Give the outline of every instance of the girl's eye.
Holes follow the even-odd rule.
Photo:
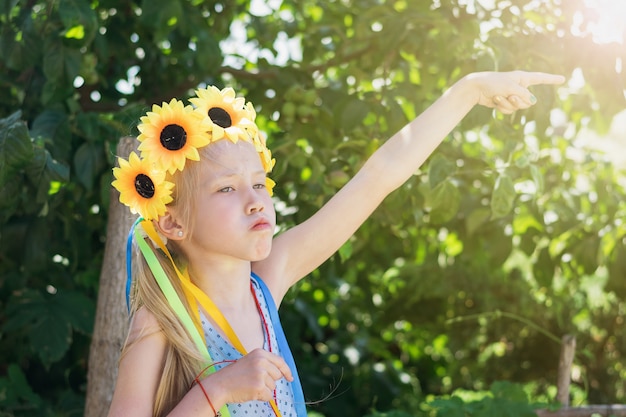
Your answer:
[[[254,187],[256,189],[261,189],[265,188],[265,183],[258,183],[260,184],[255,184]]]
[[[230,186],[226,186],[228,187],[224,187],[218,190],[218,192],[222,193],[226,193],[229,192],[234,191],[234,188]]]

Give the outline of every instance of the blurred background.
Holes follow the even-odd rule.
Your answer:
[[[292,290],[281,307],[281,317],[296,358],[312,415],[335,417],[374,415],[496,415],[523,416],[531,408],[553,404],[561,336],[572,333],[577,341],[571,385],[571,405],[626,403],[626,334],[623,330],[626,307],[626,2],[603,0],[332,0],[218,1],[196,0],[98,0],[0,1],[0,416],[97,416],[86,409],[88,360],[100,283],[116,147],[120,137],[137,134],[138,118],[152,106],[175,97],[185,101],[199,85],[231,86],[255,105],[258,125],[266,134],[277,163],[273,173],[279,232],[309,217],[352,176],[375,149],[468,72],[521,69],[565,74],[566,85],[532,87],[539,102],[531,109],[506,116],[476,107],[404,186],[392,194],[339,252]],[[113,370],[118,362],[102,357]]]

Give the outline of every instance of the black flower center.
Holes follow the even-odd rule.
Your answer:
[[[227,128],[232,126],[232,120],[228,112],[221,108],[217,107],[214,107],[208,110],[208,116],[214,123],[223,128]]]
[[[187,136],[186,131],[180,126],[175,124],[171,124],[164,127],[161,132],[160,137],[160,141],[163,146],[168,150],[173,151],[179,150],[184,147],[186,142]]]
[[[148,199],[153,197],[155,193],[155,189],[154,184],[150,177],[144,174],[138,174],[135,179],[135,188],[138,194],[144,198]]]

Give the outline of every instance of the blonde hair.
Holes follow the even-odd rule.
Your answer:
[[[205,366],[201,355],[187,331],[169,304],[157,283],[154,276],[143,255],[136,249],[133,276],[133,293],[131,308],[133,314],[140,308],[146,308],[155,318],[167,341],[166,355],[155,398],[153,417],[166,416],[180,401],[188,391],[195,377]],[[169,180],[175,183],[174,201],[168,207],[176,209],[176,214],[191,232],[193,228],[192,222],[195,209],[193,194],[199,182],[202,162],[187,161],[188,166],[182,171],[176,172]],[[182,286],[169,259],[161,250],[157,249],[149,242],[149,246],[153,251],[179,297],[190,315],[194,316],[183,292]],[[168,241],[167,246],[179,269],[185,268],[187,261],[184,254],[173,241]],[[215,146],[207,146],[199,150],[202,160],[213,160],[216,155],[209,149]],[[122,352],[122,356],[136,343],[149,334],[141,334],[137,337],[127,340]]]

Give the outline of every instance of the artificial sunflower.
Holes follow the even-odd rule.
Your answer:
[[[156,219],[165,213],[167,204],[173,200],[171,195],[174,184],[165,180],[166,172],[160,170],[156,170],[149,160],[145,159],[140,159],[136,153],[132,152],[129,157],[128,161],[118,157],[119,167],[113,168],[113,174],[116,179],[111,183],[120,193],[119,200],[130,208],[131,212],[138,214],[147,220]]]
[[[244,98],[235,96],[235,91],[231,88],[225,88],[221,90],[214,86],[210,86],[206,88],[196,90],[197,97],[191,98],[190,101],[196,106],[196,110],[205,116],[212,125],[211,134],[211,140],[215,141],[226,138],[235,143],[240,139],[250,141],[250,132],[256,132],[257,128],[254,122],[255,112],[251,105],[246,106]],[[253,112],[249,111],[252,107]]]
[[[276,184],[271,178],[267,177],[265,179],[265,185],[268,192],[270,196],[273,196],[273,190]]]
[[[250,126],[246,125],[246,129],[251,137],[252,137],[256,136],[259,132],[258,128],[255,122],[256,118],[256,111],[252,103],[251,102],[247,102],[245,106],[245,108],[247,115],[247,119],[252,122],[254,122],[249,125]]]
[[[271,150],[267,147],[265,137],[261,133],[257,131],[255,135],[253,136],[251,141],[259,155],[265,172],[271,172],[275,164],[275,159],[272,158]]]
[[[138,139],[141,143],[139,147],[142,157],[149,159],[171,173],[184,168],[186,159],[198,161],[199,157],[198,148],[205,146],[210,142],[210,134],[211,126],[200,113],[193,110],[192,105],[185,106],[180,100],[172,99],[169,103],[163,102],[162,106],[153,105],[152,111],[141,117],[141,124],[137,127],[140,132]]]

